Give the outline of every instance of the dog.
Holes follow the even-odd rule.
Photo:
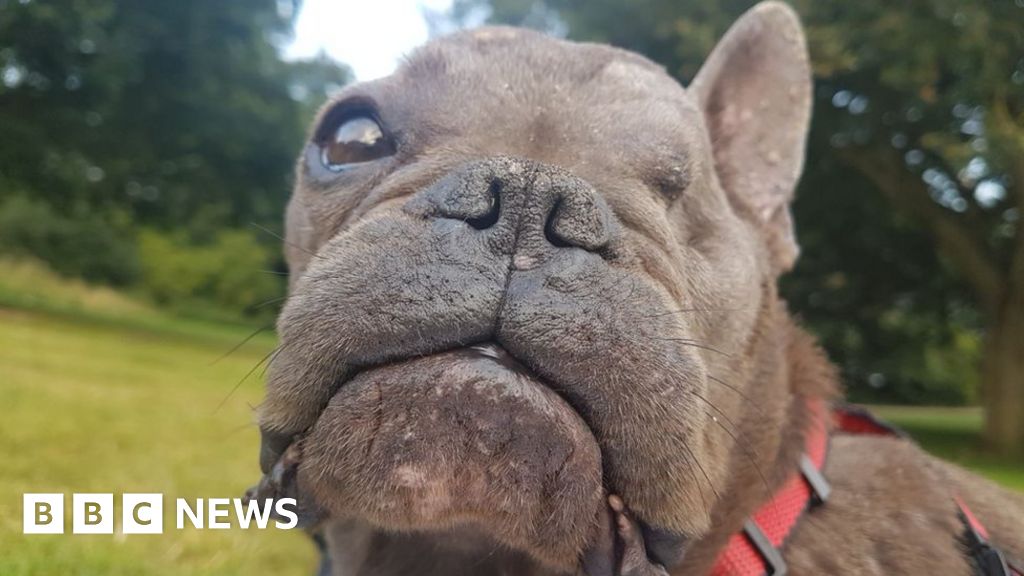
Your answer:
[[[1003,563],[1024,557],[1024,498],[934,458],[899,436],[841,434],[819,408],[839,402],[838,375],[814,342],[789,316],[775,286],[799,256],[789,207],[802,167],[813,89],[804,35],[797,16],[783,4],[766,1],[747,12],[724,36],[690,86],[685,89],[655,64],[638,55],[604,45],[566,42],[526,30],[488,26],[432,41],[409,57],[392,76],[347,87],[321,110],[298,164],[297,181],[286,214],[289,297],[277,321],[281,344],[269,367],[265,402],[260,406],[262,494],[295,494],[324,546],[329,571],[339,575],[572,574],[635,576],[725,574],[717,565],[730,547],[754,546],[763,573],[855,575],[974,574],[987,559]],[[746,522],[792,480],[810,483],[815,501],[776,547]],[[833,431],[808,471],[806,455],[814,426]]]

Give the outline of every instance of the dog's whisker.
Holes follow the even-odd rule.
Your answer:
[[[253,311],[257,310],[269,305],[287,300],[289,296],[285,295],[267,300],[254,305],[249,308]]]
[[[321,259],[325,259],[324,257],[301,246],[287,240],[280,235],[254,222],[250,222],[250,225],[270,235],[287,245],[295,248],[315,258]]]
[[[739,441],[739,438],[714,415],[708,414],[717,425],[730,436],[734,443],[741,451],[756,471],[767,493],[772,493],[769,484],[760,466],[746,445]],[[697,391],[691,390],[692,394],[706,404],[734,428],[738,429],[730,417],[716,405]],[[708,375],[708,377],[739,394],[744,400],[760,412],[760,408],[748,397],[737,389],[717,378]],[[682,446],[690,453],[690,458],[704,473],[717,498],[720,498],[710,479],[690,449],[686,445]],[[655,337],[654,340],[680,341],[685,344],[694,345],[697,343],[689,339],[675,338],[659,338]],[[710,350],[724,354],[726,353],[717,350]]]
[[[261,379],[266,377],[266,373],[270,366],[276,358],[278,354],[283,350],[283,345],[271,352],[271,356],[268,361],[263,364],[260,375]]]
[[[691,465],[687,467],[691,477],[698,491],[705,515],[709,515],[710,513],[704,489],[701,484],[696,474],[693,469],[695,465],[699,466],[692,454],[687,447],[687,451],[683,453],[684,456]],[[712,490],[714,491],[714,486],[710,482],[709,477],[707,480]],[[707,479],[707,475],[705,471],[705,476]]]
[[[240,379],[220,402],[214,410],[214,414],[218,413],[219,411],[250,376],[265,363],[269,360],[285,347],[283,344],[276,347],[269,352]]]
[[[727,427],[714,415],[710,415],[713,421],[724,431],[728,434],[738,448],[742,450],[751,464],[755,469],[760,477],[767,493],[772,493],[769,484],[754,456],[745,444],[741,442],[734,432],[740,430],[735,423],[728,415],[710,400],[696,391],[690,390],[691,394],[703,402],[708,406],[730,426],[732,430]]]
[[[738,395],[762,416],[766,416],[766,414],[762,409],[762,408],[740,389],[726,382],[725,381],[710,374],[706,374],[706,377],[711,381],[721,385]]]
[[[744,307],[739,308],[686,308],[668,311],[650,315],[642,316],[645,319],[658,318],[671,315],[689,313],[701,313],[724,312],[736,312],[748,309]]]
[[[712,415],[712,421],[716,423],[720,428],[728,434],[733,441],[734,445],[741,450],[747,459],[754,468],[761,480],[767,495],[772,493],[770,486],[765,475],[753,455],[745,444],[739,441],[739,438],[717,418]],[[713,404],[698,395],[702,399],[703,399],[727,421],[735,428],[727,416]]]
[[[211,361],[209,365],[215,365],[235,352],[263,331],[273,327],[272,323],[260,327],[248,335],[242,340],[216,359]]]
[[[668,337],[664,338],[660,337],[652,337],[656,340],[678,342],[685,345],[710,351],[721,355],[727,358],[731,358],[733,355],[708,345],[704,344],[692,339],[684,338],[678,338]]]
[[[724,420],[734,429],[739,430],[734,422],[729,416],[710,400],[695,390],[689,390],[692,395],[703,402],[718,414],[721,419],[709,413],[713,422],[729,435],[733,442],[743,453],[747,459],[757,472],[767,493],[771,494],[771,488],[760,466],[746,445],[739,440],[735,433],[723,424],[721,420]]]
[[[681,447],[688,456],[689,460],[695,465],[702,474],[715,497],[717,502],[721,500],[721,496],[706,470],[695,455],[692,450],[687,444],[683,443]]]

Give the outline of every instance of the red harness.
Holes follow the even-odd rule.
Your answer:
[[[829,436],[829,408],[823,400],[815,399],[807,402],[812,415],[798,471],[790,476],[770,501],[761,506],[745,523],[742,531],[732,536],[727,546],[719,556],[710,576],[784,576],[788,570],[780,551],[802,516],[828,499],[830,486],[821,473],[827,455]],[[974,564],[977,576],[1024,576],[1024,571],[1008,562],[1000,551],[990,543],[987,531],[961,499],[955,496],[954,501],[965,527],[964,542]],[[879,421],[865,411],[851,407],[839,407],[831,411],[834,428],[845,433],[904,437],[901,431]]]

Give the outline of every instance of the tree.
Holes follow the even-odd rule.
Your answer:
[[[294,160],[313,106],[351,77],[346,69],[324,59],[302,62],[284,62],[277,48],[291,26],[292,3],[269,0],[243,0],[238,2],[134,0],[0,0],[0,189],[0,204],[16,196],[34,204],[36,213],[50,212],[65,230],[75,221],[96,221],[93,231],[109,230],[121,244],[132,245],[136,228],[185,229],[193,242],[210,242],[225,227],[248,227],[251,221],[278,224],[287,197]]]
[[[1024,2],[917,0],[901,3],[798,0],[792,2],[804,19],[815,69],[817,106],[809,144],[808,170],[798,192],[797,219],[805,256],[785,285],[793,303],[823,338],[831,352],[842,359],[855,391],[870,397],[868,388],[884,380],[923,381],[948,379],[942,372],[975,372],[952,356],[971,359],[971,328],[983,326],[984,342],[980,372],[988,444],[1002,452],[1024,452],[1024,243],[1019,221],[1024,204]],[[491,20],[566,32],[574,38],[602,41],[645,53],[685,82],[692,77],[717,38],[753,1],[605,0],[459,0],[453,13],[457,19],[489,9]],[[891,365],[893,356],[902,366],[886,373],[876,367]]]
[[[868,178],[894,208],[919,220],[931,234],[937,249],[971,292],[985,322],[985,345],[981,373],[987,441],[1002,452],[1024,452],[1024,303],[1024,236],[1018,221],[1024,205],[1024,2],[954,2],[932,0],[898,4],[864,3],[835,5],[825,12],[808,3],[808,18],[819,36],[832,38],[848,57],[821,48],[822,60],[836,63],[823,78],[846,115],[839,115],[834,136],[842,138],[836,147],[836,157]]]

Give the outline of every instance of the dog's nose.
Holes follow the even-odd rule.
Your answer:
[[[518,244],[526,238],[543,238],[550,246],[579,248],[599,253],[610,241],[611,213],[604,199],[585,181],[558,167],[512,158],[495,158],[471,164],[455,171],[426,191],[424,198],[428,214],[436,217],[462,220],[478,230],[502,228],[513,232]]]

